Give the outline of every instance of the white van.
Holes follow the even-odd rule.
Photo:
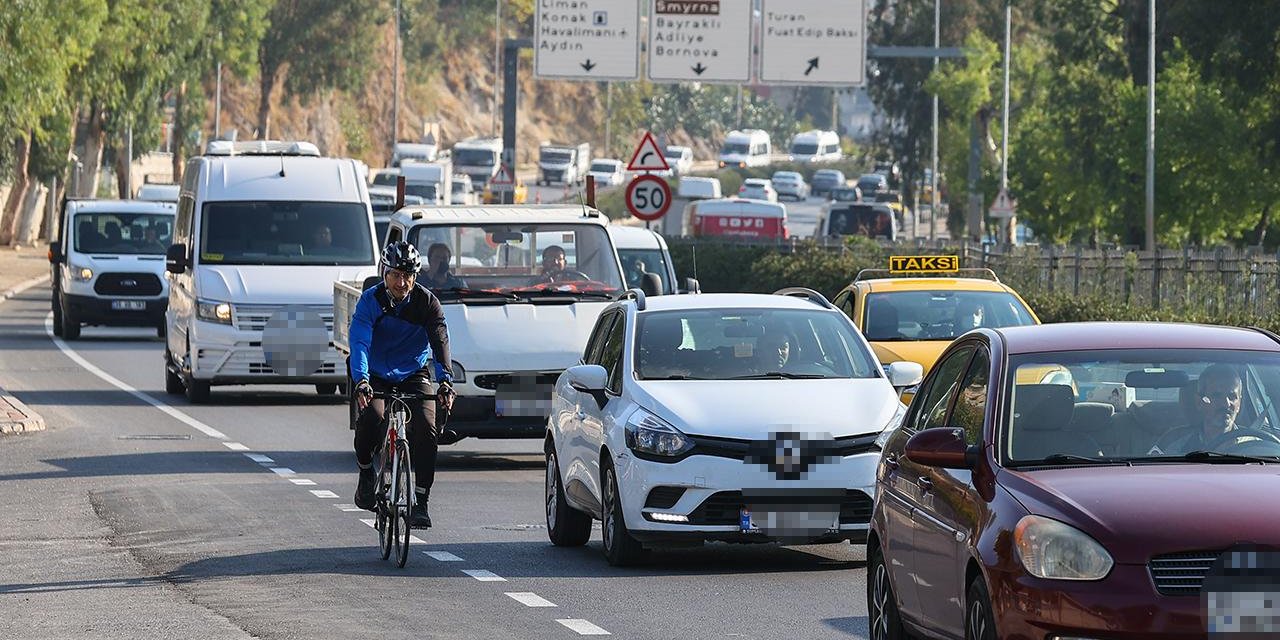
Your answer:
[[[146,182],[138,188],[135,196],[137,200],[168,202],[176,204],[178,200],[179,190],[179,186],[171,183],[158,183]]]
[[[720,168],[729,167],[736,167],[740,168],[764,166],[770,164],[772,157],[772,150],[770,137],[768,133],[762,130],[733,130],[726,137],[719,156],[719,164]]]
[[[666,242],[662,235],[645,227],[611,224],[608,229],[621,263],[628,288],[644,288],[644,276],[648,273],[656,274],[660,278],[662,285],[660,294],[664,295],[682,292],[678,286],[673,262]],[[696,284],[690,286],[691,281],[685,283],[685,289],[697,289]]]
[[[789,238],[786,207],[781,204],[760,200],[737,198],[691,202],[686,208],[684,215],[687,235],[698,236],[751,238],[773,240],[783,240]]]
[[[164,257],[174,226],[175,205],[166,202],[104,200],[67,200],[63,208],[60,236],[50,245],[49,258],[51,263],[53,327],[56,335],[68,340],[78,339],[82,325],[140,326],[155,327],[160,335],[164,335],[164,314],[168,299],[168,284],[164,278]]]
[[[247,384],[314,384],[320,394],[332,394],[347,380],[343,358],[332,346],[332,281],[359,280],[375,274],[378,256],[369,193],[353,159],[321,158],[313,145],[256,142],[190,159],[184,174],[173,241],[166,258],[170,288],[165,356],[166,392],[185,393],[192,403],[208,402],[212,385]]]
[[[719,178],[711,177],[683,176],[679,178],[677,191],[678,197],[692,200],[701,199],[718,199],[722,197],[722,186]]]
[[[499,172],[501,165],[501,156],[503,149],[503,141],[498,138],[473,138],[455,143],[451,153],[452,161],[456,170],[471,177],[474,189],[480,190]]]
[[[390,163],[390,167],[399,167],[406,161],[431,162],[436,160],[438,151],[437,145],[431,144],[397,142],[393,146],[393,152]]]
[[[449,158],[438,162],[424,163],[413,161],[407,161],[401,164],[400,171],[405,179],[405,193],[423,198],[427,205],[444,205],[451,204],[453,171]]]
[[[790,147],[791,161],[802,163],[815,163],[840,161],[843,157],[839,136],[833,131],[811,130],[797,134],[793,139]]]

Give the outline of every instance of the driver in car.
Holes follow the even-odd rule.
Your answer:
[[[566,251],[558,245],[550,245],[542,252],[542,271],[541,276],[546,283],[556,283],[591,280],[589,276],[577,270],[567,268]]]
[[[1238,428],[1235,422],[1240,409],[1242,394],[1241,378],[1234,368],[1225,364],[1215,364],[1206,368],[1201,374],[1197,383],[1197,396],[1194,404],[1198,414],[1192,424],[1171,430],[1162,435],[1150,449],[1147,455],[1177,455],[1195,451],[1209,450],[1213,447],[1221,445],[1228,433]]]

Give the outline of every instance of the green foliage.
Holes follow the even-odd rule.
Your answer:
[[[648,105],[648,120],[653,130],[661,132],[672,131],[682,127],[691,137],[716,138],[737,127],[737,86],[678,84],[655,93]],[[795,119],[771,101],[760,98],[750,91],[743,92],[741,128],[754,128],[766,130],[777,145],[788,140],[799,130]]]
[[[349,90],[361,86],[372,68],[375,55],[376,27],[387,19],[390,9],[385,3],[370,3],[357,0],[278,0],[268,15],[271,25],[262,38],[259,51],[260,64],[263,75],[270,78],[287,63],[288,72],[283,85],[287,94],[304,98],[329,89]]]

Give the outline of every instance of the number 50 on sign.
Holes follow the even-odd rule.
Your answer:
[[[652,175],[643,175],[635,178],[628,186],[626,192],[626,205],[631,214],[637,218],[647,221],[657,220],[667,213],[671,204],[671,189],[664,178]]]

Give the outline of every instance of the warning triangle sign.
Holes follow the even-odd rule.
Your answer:
[[[671,169],[651,132],[646,132],[634,153],[630,162],[627,167],[627,171],[665,171]]]
[[[1011,199],[1006,190],[1002,189],[999,193],[989,209],[989,215],[993,217],[1010,217],[1014,215],[1016,210],[1016,200]]]
[[[514,185],[514,180],[508,166],[504,162],[501,166],[498,172],[490,182],[491,185]]]

